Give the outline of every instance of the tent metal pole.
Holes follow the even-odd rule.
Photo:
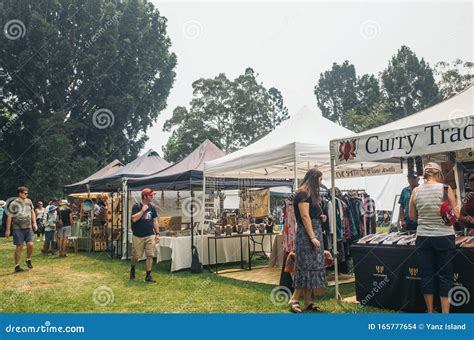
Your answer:
[[[331,195],[332,209],[331,220],[333,236],[333,245],[334,261],[335,283],[335,296],[336,300],[340,299],[341,297],[339,293],[338,270],[338,261],[337,238],[336,213],[336,200],[335,177],[335,162],[334,155],[332,149],[332,144],[330,152],[331,172]]]
[[[125,259],[128,259],[129,253],[129,232],[128,228],[129,216],[129,192],[127,186],[126,179],[123,180],[124,196],[125,200],[124,204],[125,212],[125,218],[123,222],[125,228],[124,232],[126,233],[125,255]]]
[[[191,205],[190,203],[190,205],[191,221],[190,219],[191,227],[191,258],[192,256],[192,252],[194,244],[194,202],[194,194],[192,184],[192,180],[190,183]]]
[[[200,219],[201,238],[200,236],[201,243],[201,246],[199,250],[199,254],[204,254],[203,251],[204,242],[203,233],[205,217],[206,205],[206,177],[204,173],[203,171],[203,178],[202,197],[202,209]]]
[[[294,170],[294,183],[293,187],[294,191],[297,191],[298,187],[298,176],[297,165],[296,156],[294,160],[294,166],[293,164]]]

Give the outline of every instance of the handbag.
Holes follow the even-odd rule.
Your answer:
[[[200,263],[199,259],[199,255],[196,247],[194,245],[192,248],[192,255],[191,272],[194,273],[202,273],[203,269],[202,263]]]
[[[324,266],[325,268],[332,267],[334,264],[334,259],[332,255],[329,251],[325,250],[323,254],[324,254]]]
[[[288,273],[292,273],[296,272],[296,265],[295,258],[295,254],[294,252],[290,252],[287,257],[286,260],[284,271],[284,272]]]
[[[444,184],[443,187],[443,199],[442,203],[440,207],[440,214],[443,221],[446,226],[452,226],[457,222],[454,210],[451,206],[448,199],[448,185]]]

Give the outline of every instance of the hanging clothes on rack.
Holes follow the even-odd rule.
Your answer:
[[[367,194],[364,198],[363,202],[364,210],[364,223],[365,229],[367,234],[372,234],[376,233],[376,218],[375,201],[368,195]]]
[[[283,249],[285,253],[287,253],[294,250],[295,239],[296,235],[296,220],[294,212],[293,201],[293,195],[286,199],[284,204],[283,211],[284,218],[283,235]]]

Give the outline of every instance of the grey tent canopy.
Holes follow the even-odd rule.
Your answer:
[[[152,149],[151,149],[133,161],[127,164],[116,172],[108,176],[92,180],[89,184],[92,191],[115,191],[121,188],[123,179],[129,180],[133,178],[140,178],[160,171],[170,166],[170,163],[160,157],[158,153]]]
[[[209,140],[207,139],[202,143],[192,152],[181,161],[172,165],[165,169],[149,176],[129,179],[127,183],[129,190],[136,191],[145,188],[150,188],[154,190],[184,190],[194,188],[202,188],[203,184],[203,177],[204,163],[225,156],[225,153]],[[288,186],[290,182],[281,180],[253,180],[255,187],[265,187]],[[224,187],[227,189],[237,189],[241,185],[242,181],[237,179],[218,179],[220,187]]]
[[[92,180],[96,180],[102,178],[107,177],[115,173],[123,167],[123,163],[116,159],[115,159],[104,167],[99,170],[86,178],[76,183],[64,186],[62,191],[66,194],[80,193],[87,192],[87,186]]]

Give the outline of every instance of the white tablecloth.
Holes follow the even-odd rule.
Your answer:
[[[161,236],[159,250],[157,254],[157,262],[167,260],[171,260],[171,271],[190,268],[191,266],[191,236],[173,237]],[[217,240],[217,247],[218,263],[240,262],[241,257],[240,244],[240,236],[233,238],[223,238]],[[206,235],[202,236],[195,236],[195,244],[198,250],[201,263],[205,265],[209,264],[208,251],[208,238],[212,235]],[[256,234],[252,236],[256,242],[261,242],[263,237],[264,252],[271,253],[270,238],[275,243],[276,235],[271,236],[263,234]],[[243,253],[243,260],[248,261],[248,237],[242,237]],[[214,239],[209,240],[211,263],[215,264]],[[255,251],[261,251],[261,245],[255,244]],[[252,241],[250,239],[251,251],[253,251]]]

